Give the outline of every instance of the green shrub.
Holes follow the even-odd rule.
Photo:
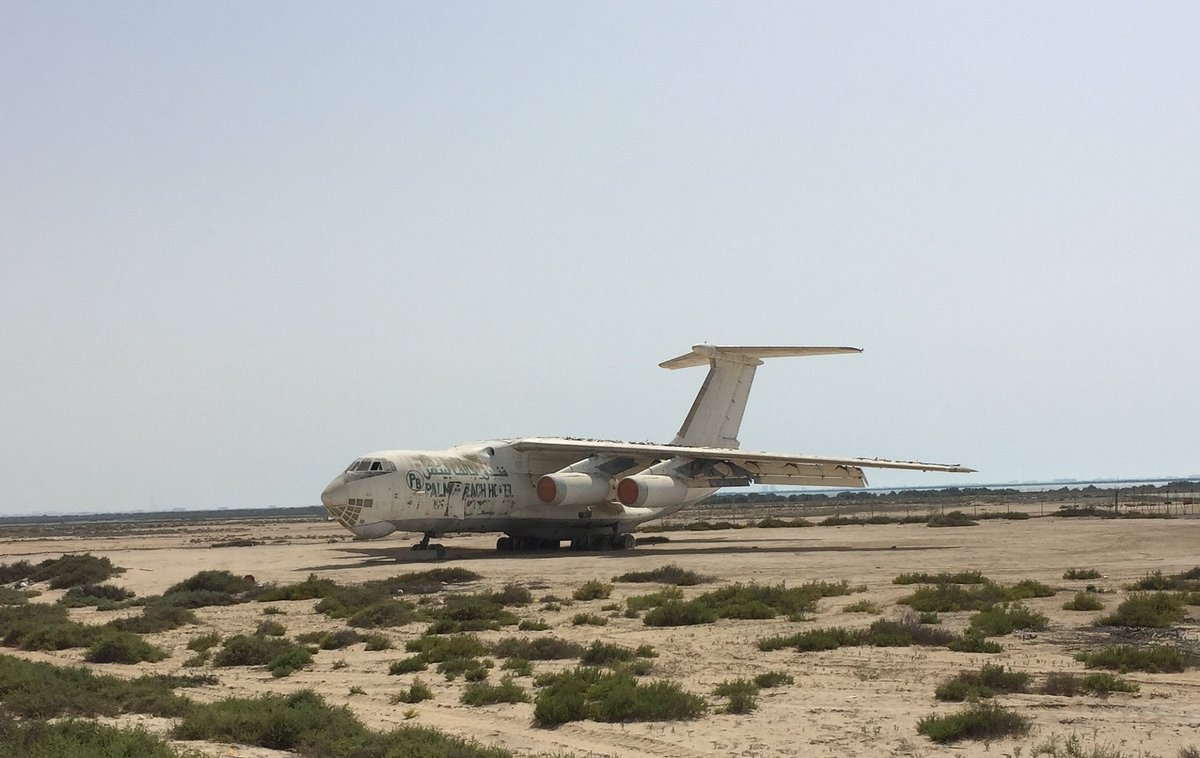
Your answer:
[[[488,648],[473,635],[466,634],[447,636],[425,636],[417,638],[406,643],[406,651],[416,653],[420,653],[427,662],[436,663],[455,658],[474,658],[488,653]]]
[[[674,564],[669,564],[649,571],[630,572],[614,577],[613,582],[623,582],[640,583],[653,582],[678,586],[691,586],[712,581],[712,577],[704,576],[693,571],[684,569]]]
[[[1177,595],[1164,592],[1135,593],[1120,603],[1114,613],[1097,621],[1098,624],[1108,626],[1166,628],[1185,619],[1186,613],[1182,599]]]
[[[550,625],[541,620],[532,620],[526,619],[520,621],[518,625],[518,631],[542,631],[550,629]]]
[[[88,553],[82,554],[64,555],[56,559],[48,559],[41,562],[29,572],[28,576],[18,577],[12,580],[27,578],[35,582],[47,581],[50,587],[55,589],[101,583],[126,570],[112,564],[109,558],[95,556]]]
[[[285,677],[311,663],[312,655],[308,650],[300,647],[291,647],[281,650],[268,661],[266,665],[272,676],[278,678]]]
[[[366,643],[365,648],[366,651],[380,651],[392,648],[392,642],[390,638],[383,634],[370,634],[364,638]]]
[[[931,527],[965,527],[978,525],[978,522],[973,520],[961,511],[956,510],[943,514],[933,514],[928,517],[927,521],[927,525]]]
[[[574,591],[572,597],[578,601],[585,601],[599,599],[607,599],[610,595],[613,589],[612,585],[594,579],[586,582]]]
[[[1019,604],[1000,604],[980,611],[971,617],[968,627],[967,633],[983,636],[1002,636],[1019,629],[1030,629],[1041,630],[1046,628],[1048,624],[1047,617]]]
[[[553,660],[577,658],[584,653],[583,647],[577,643],[551,636],[530,638],[504,638],[491,645],[490,652],[498,658],[517,658],[529,660]]]
[[[1087,674],[1083,679],[1083,688],[1097,694],[1106,694],[1112,692],[1136,692],[1140,689],[1138,685],[1107,672]]]
[[[474,683],[467,686],[460,697],[460,701],[464,704],[472,706],[480,706],[498,703],[512,703],[529,702],[529,697],[522,687],[514,683],[511,676],[504,676],[498,685],[491,685],[484,683]]]
[[[580,659],[582,664],[594,666],[609,665],[629,661],[639,657],[652,657],[656,655],[651,647],[647,645],[642,646],[636,650],[613,643],[607,643],[596,640],[581,654]]]
[[[1098,579],[1102,577],[1100,572],[1093,568],[1071,568],[1063,573],[1063,579],[1076,580],[1085,580]]]
[[[572,623],[577,626],[581,625],[602,626],[607,625],[608,619],[605,617],[590,613],[579,613],[572,617]]]
[[[723,712],[733,714],[748,714],[757,708],[757,697],[759,690],[758,684],[746,679],[740,678],[733,680],[727,680],[718,685],[714,690],[714,696],[727,698],[727,704]]]
[[[281,623],[273,621],[267,620],[259,623],[255,630],[254,634],[260,636],[284,636],[286,633],[286,629]]]
[[[694,601],[683,602],[679,601],[669,601],[648,611],[643,618],[644,625],[657,627],[695,625],[714,622],[717,618],[717,613],[711,608],[701,603]]]
[[[111,758],[115,756],[135,756],[139,758],[181,758],[180,754],[167,741],[140,728],[124,729],[85,720],[72,719],[51,723],[37,720],[18,722],[6,715],[0,713],[0,745],[4,746],[6,755],[28,758]],[[189,753],[197,758],[199,754]]]
[[[533,670],[531,661],[521,658],[509,658],[500,666],[504,670],[512,671],[515,676],[532,676]]]
[[[33,604],[0,606],[0,644],[27,650],[57,650],[90,646],[102,632],[102,627],[85,625],[70,620],[65,606],[34,603]]]
[[[978,634],[968,633],[957,639],[950,641],[947,645],[948,649],[955,652],[974,653],[997,653],[1002,652],[1003,648],[997,643],[988,640]]]
[[[762,689],[766,689],[794,683],[794,679],[791,675],[784,672],[774,671],[756,675],[753,680],[755,685]]]
[[[311,756],[419,756],[433,758],[507,758],[512,754],[496,748],[487,748],[442,734],[434,730],[404,725],[386,734],[369,730],[346,708],[329,706],[321,697],[310,690],[304,690],[287,696],[270,694],[251,699],[235,698],[197,706],[173,729],[175,739],[195,740],[252,745],[277,750],[287,750]]]
[[[893,579],[893,584],[978,584],[991,582],[977,570],[951,573],[947,572],[931,574],[925,572],[901,574]]]
[[[191,639],[186,645],[187,649],[197,652],[205,651],[219,644],[221,637],[216,633],[209,633]]]
[[[509,583],[504,586],[502,590],[491,595],[492,600],[496,603],[503,606],[508,606],[515,605],[520,606],[530,604],[533,600],[531,593],[528,589],[520,585],[513,583]]]
[[[306,580],[302,582],[267,589],[257,596],[258,602],[267,602],[314,599],[327,597],[334,594],[338,587],[333,581],[320,578],[315,574],[310,574]]]
[[[190,609],[205,607],[234,605],[246,601],[245,597],[231,593],[208,589],[196,589],[194,590],[181,590],[167,593],[161,596],[147,599],[147,603],[152,603],[156,605]]]
[[[139,615],[113,621],[108,624],[113,629],[141,634],[149,634],[172,630],[185,625],[198,623],[198,619],[191,609],[180,607],[155,603],[144,607]]]
[[[1051,597],[1056,594],[1056,590],[1048,585],[1031,579],[1026,579],[1018,582],[1014,585],[1004,589],[1004,599],[1010,601],[1032,598]]]
[[[305,651],[289,640],[279,638],[240,634],[229,637],[225,640],[222,648],[216,655],[213,662],[217,667],[267,665],[279,656],[294,650]]]
[[[911,594],[900,599],[898,603],[910,606],[915,612],[954,612],[970,610],[977,610],[990,605],[991,601],[983,599],[976,594],[956,584],[940,584],[929,586],[921,586]]]
[[[1063,609],[1077,611],[1094,611],[1103,609],[1104,605],[1094,594],[1085,592],[1077,592],[1073,599],[1063,604]]]
[[[1001,665],[986,664],[978,671],[961,671],[953,678],[942,683],[935,692],[935,696],[938,700],[958,702],[992,697],[999,692],[1010,693],[1027,691],[1032,677],[1028,673],[1007,670]]]
[[[190,577],[168,588],[164,595],[182,592],[207,591],[232,595],[238,595],[245,592],[254,585],[242,577],[237,576],[226,570],[203,570]]]
[[[926,611],[918,614],[918,623],[935,625],[941,623],[938,613],[933,611]]]
[[[118,586],[110,584],[85,584],[73,587],[66,592],[59,602],[69,607],[97,606],[105,602],[119,602],[134,597],[135,593]]]
[[[541,727],[585,719],[608,722],[653,721],[695,718],[703,714],[707,706],[703,699],[684,691],[675,683],[663,681],[643,684],[626,672],[605,672],[598,669],[584,667],[540,677],[534,682],[539,689],[535,700],[534,719]]]
[[[855,646],[861,643],[862,633],[838,627],[809,630],[790,635],[765,638],[756,643],[761,651],[773,651],[788,648],[803,652],[830,650],[845,646]]]
[[[268,606],[262,609],[262,613],[265,615],[286,615],[286,612],[280,608],[276,606]]]
[[[27,719],[46,719],[67,716],[113,716],[133,712],[172,717],[181,715],[190,706],[189,702],[172,691],[174,687],[190,680],[155,676],[126,679],[96,674],[83,667],[61,667],[0,654],[0,699],[4,704],[3,711]]]
[[[931,714],[918,721],[918,732],[939,743],[954,742],[965,739],[980,739],[991,740],[1002,737],[1027,734],[1031,722],[1028,718],[1008,710],[995,703],[987,702],[974,704],[959,712],[942,716]]]
[[[1082,678],[1076,674],[1068,672],[1049,672],[1041,690],[1042,694],[1057,696],[1072,697],[1079,694],[1083,691]]]
[[[356,609],[346,617],[348,626],[363,628],[377,628],[401,626],[424,619],[423,615],[417,612],[413,604],[399,600],[385,599]]]
[[[865,613],[875,615],[882,613],[882,610],[878,604],[868,600],[861,600],[843,607],[843,611],[849,613]]]
[[[663,605],[668,602],[681,600],[683,596],[683,591],[675,587],[668,587],[660,591],[643,595],[630,596],[626,598],[627,610],[637,612]]]
[[[484,664],[481,660],[474,658],[451,658],[438,663],[437,672],[443,674],[447,680],[452,680],[461,674],[469,674],[470,672],[484,670]],[[468,676],[468,681],[478,680],[485,677],[475,676]]]
[[[144,661],[155,662],[166,659],[167,653],[133,633],[111,631],[105,633],[92,644],[84,655],[85,660],[92,663],[109,663],[136,664]]]
[[[419,677],[414,679],[409,688],[403,689],[389,699],[392,704],[402,703],[409,704],[413,704],[432,699],[434,696],[432,690]]]
[[[396,675],[415,672],[424,670],[428,668],[428,664],[423,655],[417,654],[404,659],[392,662],[389,666],[389,675]]]
[[[1143,648],[1131,645],[1116,645],[1106,647],[1096,651],[1076,653],[1075,658],[1089,668],[1098,668],[1116,670],[1122,673],[1130,671],[1143,671],[1151,673],[1181,672],[1193,664],[1191,658],[1180,649],[1164,645],[1151,645]]]

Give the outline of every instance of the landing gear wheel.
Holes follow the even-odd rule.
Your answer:
[[[443,545],[438,544],[431,547],[435,552],[436,560],[445,560],[447,552]]]
[[[636,539],[634,535],[629,533],[616,535],[613,536],[613,548],[619,550],[625,550],[634,548],[636,545]]]
[[[515,547],[513,538],[506,536],[498,538],[496,545],[496,550],[499,552],[506,552],[513,551]]]

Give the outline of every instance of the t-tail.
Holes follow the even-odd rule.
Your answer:
[[[659,364],[661,368],[676,369],[709,364],[709,371],[680,429],[670,444],[702,447],[739,448],[738,433],[755,373],[763,358],[859,353],[862,349],[850,347],[760,346],[718,346],[703,344],[693,346],[692,351]]]

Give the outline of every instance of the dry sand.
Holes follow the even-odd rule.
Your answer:
[[[395,649],[368,653],[361,645],[319,653],[311,667],[279,680],[260,668],[212,668],[222,684],[187,692],[203,700],[314,688],[335,704],[345,704],[375,729],[411,722],[529,754],[692,756],[1025,755],[1052,736],[1080,735],[1085,745],[1106,744],[1128,755],[1176,756],[1182,747],[1200,747],[1200,673],[1127,675],[1142,691],[1105,698],[1007,694],[999,700],[1034,719],[1035,730],[1023,738],[940,747],[915,732],[918,719],[932,712],[949,713],[961,706],[934,701],[936,684],[963,669],[995,661],[1039,676],[1054,671],[1083,672],[1071,653],[1112,640],[1089,625],[1098,614],[1064,611],[1060,606],[1088,582],[1117,593],[1103,596],[1108,608],[1114,608],[1124,585],[1152,571],[1179,572],[1200,564],[1200,519],[1128,521],[1047,518],[1020,522],[984,522],[979,527],[934,529],[917,524],[671,533],[669,543],[610,553],[494,554],[494,535],[444,538],[451,557],[441,565],[466,567],[485,577],[465,589],[497,589],[510,581],[530,586],[536,599],[550,593],[565,598],[584,581],[672,563],[729,582],[790,583],[845,579],[866,586],[865,593],[821,600],[815,618],[806,622],[729,620],[693,627],[651,628],[615,613],[606,627],[572,626],[572,615],[656,589],[656,585],[618,584],[611,599],[582,602],[547,613],[536,603],[518,613],[547,621],[556,635],[587,644],[598,637],[630,646],[650,643],[659,653],[652,676],[669,678],[704,696],[723,680],[782,669],[794,675],[796,684],[761,692],[758,710],[748,715],[711,714],[694,721],[628,724],[574,723],[550,730],[532,726],[532,704],[469,707],[459,704],[463,681],[448,682],[431,670],[419,675],[434,688],[435,699],[413,706],[388,704],[388,696],[410,683],[414,675],[388,676],[388,663],[406,656],[404,642],[422,633],[422,624],[387,630]],[[0,563],[90,550],[129,570],[114,581],[142,595],[154,594],[202,569],[224,569],[269,583],[299,582],[312,572],[345,584],[431,567],[413,560],[405,537],[350,543],[338,526],[324,522],[230,521],[95,536],[31,537],[0,540]],[[865,626],[878,617],[842,609],[864,598],[878,602],[887,618],[903,613],[895,601],[913,589],[891,583],[902,572],[978,570],[1005,584],[1030,577],[1060,589],[1055,597],[1026,601],[1051,619],[1050,629],[1035,635],[999,637],[1005,651],[997,655],[964,654],[929,648],[851,648],[817,653],[759,652],[754,643],[765,636],[828,625]],[[223,635],[250,631],[265,617],[284,622],[290,635],[340,627],[340,623],[313,612],[314,600],[272,603],[287,614],[264,617],[261,603],[197,610],[202,624],[146,637],[172,654],[159,664],[94,666],[113,674],[185,672],[186,640],[210,630]],[[278,753],[256,748],[185,743],[219,756],[270,756]],[[1,652],[64,664],[80,663],[82,650],[26,654],[6,648]],[[1063,580],[1069,567],[1096,567],[1104,578],[1085,582]],[[252,538],[266,543],[255,547],[210,548],[210,544],[232,538]],[[969,613],[941,614],[944,626],[960,632]],[[73,611],[78,620],[101,622],[119,612]],[[167,720],[130,717],[123,720],[163,731]],[[1184,644],[1197,645],[1197,623],[1184,624]],[[510,629],[482,634],[485,639],[522,634]],[[567,664],[535,663],[537,673]],[[690,597],[713,587],[684,588]],[[47,591],[39,600],[52,601],[61,593]],[[367,694],[349,695],[351,685]]]

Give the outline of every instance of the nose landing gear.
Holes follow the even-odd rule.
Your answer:
[[[429,559],[443,560],[446,556],[446,550],[443,545],[435,543],[431,545],[430,540],[433,535],[432,533],[424,533],[422,540],[412,546],[411,550],[420,552],[427,551],[431,554]]]

